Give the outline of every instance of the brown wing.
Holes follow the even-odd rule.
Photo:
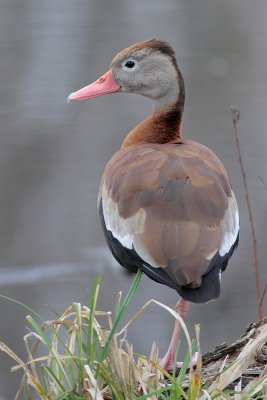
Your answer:
[[[182,141],[181,143],[158,145],[147,144],[129,147],[122,149],[114,155],[108,164],[103,176],[100,188],[99,197],[102,201],[104,223],[108,231],[127,249],[134,249],[143,260],[155,268],[163,268],[175,283],[181,286],[188,286],[195,289],[201,285],[203,275],[208,271],[212,257],[219,252],[222,257],[230,250],[237,238],[239,225],[237,205],[228,180],[227,174],[222,164],[215,154],[205,147],[193,141]]]

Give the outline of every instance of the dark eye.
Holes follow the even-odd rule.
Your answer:
[[[130,68],[130,69],[134,67],[135,66],[135,62],[131,60],[127,60],[129,61],[126,61],[125,66],[126,68]]]

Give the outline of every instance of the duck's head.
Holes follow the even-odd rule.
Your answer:
[[[119,92],[137,93],[150,98],[154,100],[156,109],[163,109],[177,102],[180,96],[184,97],[184,89],[183,80],[177,65],[174,52],[170,45],[166,42],[156,39],[152,39],[131,46],[118,53],[112,61],[110,70],[96,81],[90,85],[83,88],[71,94],[68,98],[69,101],[74,100],[83,100],[110,93]]]

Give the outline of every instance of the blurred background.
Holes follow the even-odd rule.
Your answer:
[[[90,101],[66,104],[68,94],[93,81],[106,71],[113,56],[121,49],[133,43],[153,37],[169,41],[176,51],[179,65],[185,79],[186,89],[186,103],[183,128],[184,136],[199,141],[214,150],[227,168],[239,203],[241,219],[240,245],[223,276],[222,293],[220,299],[205,305],[193,305],[187,320],[190,331],[194,333],[194,323],[201,323],[201,350],[205,351],[222,342],[236,339],[248,323],[257,320],[256,288],[252,257],[252,242],[243,186],[234,138],[230,109],[232,103],[240,108],[241,116],[238,128],[253,210],[259,255],[262,291],[266,285],[267,167],[267,121],[266,116],[267,94],[267,3],[263,0],[252,2],[248,0],[200,0],[194,3],[183,0],[48,0],[2,0],[0,14],[0,83],[0,293],[14,298],[33,308],[45,318],[54,317],[48,307],[54,307],[61,313],[72,301],[86,303],[87,293],[96,275],[103,276],[98,309],[112,310],[119,290],[126,292],[132,280],[113,260],[106,246],[96,211],[96,200],[100,178],[107,161],[118,148],[127,132],[150,113],[152,106],[149,100],[136,95],[119,94],[98,98]],[[149,355],[152,342],[156,339],[162,356],[168,344],[173,326],[172,317],[152,305],[130,328],[128,337],[134,344],[134,351]],[[15,304],[0,298],[0,338],[23,358],[24,352],[23,335],[27,333],[25,317],[29,312]],[[171,306],[179,299],[175,291],[155,283],[144,277],[128,313],[128,318],[151,297]],[[5,354],[0,353],[0,400],[9,400],[15,395],[20,375],[8,372],[13,363]],[[262,302],[266,313],[267,298]]]

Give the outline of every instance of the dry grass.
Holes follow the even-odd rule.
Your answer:
[[[154,300],[148,301],[120,331],[117,330],[123,311],[132,297],[142,274],[135,280],[123,303],[121,294],[119,294],[115,312],[97,311],[96,307],[99,288],[99,279],[95,284],[87,307],[76,302],[54,319],[39,325],[32,316],[28,316],[27,320],[32,329],[24,338],[28,356],[26,361],[22,360],[9,348],[4,343],[0,343],[0,348],[16,361],[11,371],[23,371],[23,379],[15,399],[66,400],[94,399],[99,400],[114,399],[118,400],[149,399],[187,399],[185,400],[218,398],[233,399],[266,399],[267,368],[263,369],[260,377],[251,381],[242,389],[241,383],[235,383],[233,391],[226,388],[238,378],[242,376],[249,366],[253,365],[258,351],[267,341],[267,324],[258,327],[244,348],[231,358],[231,362],[225,358],[217,368],[202,367],[201,356],[196,367],[186,371],[192,353],[199,348],[199,327],[196,327],[196,344],[192,344],[186,327],[177,313],[168,307]],[[128,343],[126,335],[132,321],[138,317],[152,302],[170,313],[181,322],[188,345],[188,353],[184,361],[184,365],[178,374],[169,373],[161,368],[156,344],[154,342],[149,357],[134,354],[133,346]],[[104,322],[109,329],[101,328]]]

